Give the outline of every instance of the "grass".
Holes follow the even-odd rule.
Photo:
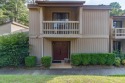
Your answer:
[[[45,83],[50,80],[54,78],[54,77],[58,77],[56,76],[55,76],[47,75],[49,76],[45,75],[0,75],[0,83]]]
[[[125,80],[125,75],[121,75],[109,76],[90,76],[76,75],[72,76],[74,75],[63,76],[55,75],[0,75],[0,83],[123,83]]]

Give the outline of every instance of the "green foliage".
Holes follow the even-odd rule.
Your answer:
[[[72,54],[71,57],[71,63],[76,66],[80,65],[81,63],[81,54]]]
[[[25,65],[29,67],[32,67],[36,65],[36,57],[34,56],[27,56],[25,59]]]
[[[115,54],[113,53],[108,53],[107,55],[107,59],[106,64],[109,65],[113,65],[115,61]]]
[[[98,55],[96,54],[91,54],[91,62],[89,62],[93,65],[99,64],[98,63]]]
[[[115,60],[115,64],[113,65],[117,66],[120,66],[121,64],[121,59],[118,57],[116,57]]]
[[[90,64],[91,59],[90,54],[81,54],[81,61],[83,65],[87,65]]]
[[[123,59],[122,62],[123,65],[125,65],[125,59]]]
[[[124,14],[125,13],[123,9],[122,11],[120,4],[117,2],[114,2],[110,3],[110,5],[112,9],[110,13],[111,16],[116,16],[114,15],[119,16],[120,16]]]
[[[115,54],[115,57],[119,57],[121,59],[125,59],[125,54],[123,53],[121,52],[123,51],[116,50],[112,52]]]
[[[24,59],[27,55],[28,57],[29,52],[28,54],[29,48],[28,38],[27,35],[24,33],[17,33],[8,35],[2,36],[0,36],[0,66],[18,66],[24,64]]]
[[[28,10],[25,4],[27,2],[24,0],[6,0],[8,1],[3,1],[2,0],[0,9],[2,12],[2,16],[0,17],[1,21],[0,19],[0,25],[6,23],[8,21],[15,21],[25,25],[28,25]]]
[[[41,62],[44,67],[50,67],[51,66],[52,58],[49,56],[45,56],[41,58]]]
[[[87,53],[81,53],[83,54],[78,53],[80,54],[72,54],[71,57],[71,63],[76,66],[81,65],[91,65],[89,64],[96,65],[98,64],[103,65],[113,65],[115,61],[115,55],[111,53],[89,53],[91,54]]]
[[[107,54],[97,54],[99,55],[98,58],[98,64],[103,65],[106,63],[107,58]]]

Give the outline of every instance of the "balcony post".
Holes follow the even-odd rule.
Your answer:
[[[43,32],[43,8],[41,6],[40,11],[40,33],[42,36]]]
[[[78,33],[82,34],[82,22],[83,24],[82,19],[83,19],[82,16],[83,11],[83,7],[80,7],[79,10],[79,28],[80,32]]]
[[[40,11],[40,35],[44,34],[43,33],[43,8],[41,6]],[[44,46],[43,48],[44,44],[44,40],[42,36],[41,40],[42,42],[42,51],[41,49],[42,53],[42,57],[44,56],[44,52],[43,54],[44,50]]]
[[[115,27],[115,39],[117,36],[117,29]]]

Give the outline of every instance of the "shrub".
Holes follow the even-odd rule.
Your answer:
[[[36,57],[34,56],[29,56],[25,58],[25,65],[29,67],[32,67],[36,65]]]
[[[91,54],[91,62],[89,62],[93,65],[96,65],[98,62],[98,55],[96,54]]]
[[[45,56],[41,58],[41,62],[44,67],[50,67],[51,66],[52,58],[49,56]]]
[[[95,65],[100,64],[101,65],[105,65],[105,64],[109,65],[113,65],[115,61],[115,55],[111,53],[89,53],[91,54],[87,53],[82,53],[80,54],[72,54],[71,57],[71,63],[76,66],[81,65],[91,65],[89,64]]]
[[[107,55],[108,54],[98,54],[98,64],[103,65],[106,63]]]
[[[28,41],[29,37],[28,39],[27,34],[23,33],[14,33],[16,34],[11,34],[3,36],[0,36],[0,66],[15,66],[24,65],[24,60],[27,55],[28,57],[29,51],[29,45]]]
[[[115,55],[112,53],[108,53],[107,55],[107,59],[106,64],[109,65],[113,65],[115,61]]]
[[[81,62],[83,65],[87,65],[90,64],[91,59],[90,54],[81,54]]]
[[[71,57],[71,61],[72,65],[73,65],[77,66],[81,64],[81,54],[72,54]]]
[[[123,59],[122,62],[123,65],[125,65],[125,59]]]
[[[115,60],[115,66],[120,66],[121,64],[121,59],[118,57],[116,57]]]

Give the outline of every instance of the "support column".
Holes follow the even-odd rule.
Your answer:
[[[43,35],[43,7],[40,7],[40,36]],[[42,58],[44,55],[44,39],[45,38],[41,37],[41,40],[42,44],[41,42],[42,46]]]
[[[44,34],[43,33],[43,8],[41,6],[40,11],[40,35]]]
[[[42,44],[42,58],[44,55],[44,38],[43,37],[41,38]]]
[[[83,19],[82,16],[83,11],[83,7],[80,7],[79,10],[79,26],[80,30],[79,28],[81,36],[82,34],[82,27],[83,29],[82,22],[83,24],[82,19]]]

